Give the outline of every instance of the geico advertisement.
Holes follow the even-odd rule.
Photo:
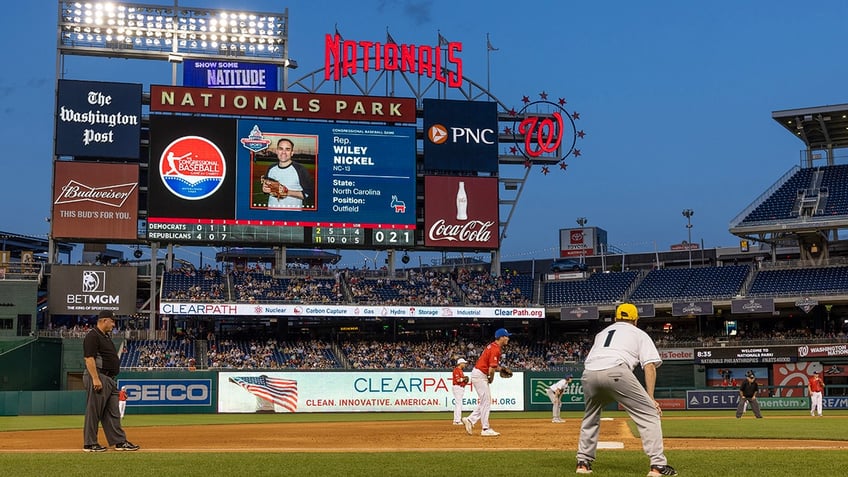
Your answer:
[[[119,379],[118,384],[119,388],[125,388],[127,395],[127,406],[210,406],[212,402],[212,394],[211,379]]]
[[[219,372],[218,395],[218,412],[237,413],[272,412],[370,412],[451,411],[455,408],[450,372],[246,372]],[[523,373],[517,371],[513,378],[506,379],[496,376],[491,386],[492,410],[524,410]],[[468,386],[463,397],[463,410],[471,411],[477,404],[477,395],[472,386]]]

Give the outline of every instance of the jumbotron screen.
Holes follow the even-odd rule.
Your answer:
[[[147,238],[152,241],[213,244],[246,243],[268,243],[338,247],[393,247],[414,245],[415,215],[415,128],[383,125],[173,116],[151,116]]]

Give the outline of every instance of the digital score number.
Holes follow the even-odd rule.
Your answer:
[[[365,245],[365,234],[363,229],[359,228],[348,228],[318,227],[312,227],[312,244],[317,245],[342,246],[345,245]]]
[[[414,230],[410,230],[372,229],[372,245],[376,246],[378,245],[394,247],[401,246],[414,246]]]
[[[164,223],[148,222],[147,240],[176,243],[203,243],[207,244],[224,243],[281,243],[304,244],[304,227],[280,226],[264,226],[215,224]]]

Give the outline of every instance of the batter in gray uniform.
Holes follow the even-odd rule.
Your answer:
[[[613,401],[618,402],[635,422],[641,436],[644,452],[650,457],[650,470],[647,477],[673,476],[678,474],[667,462],[663,447],[663,439],[660,419],[662,412],[654,397],[656,369],[663,363],[651,338],[636,326],[639,311],[633,304],[625,303],[616,308],[616,322],[597,333],[593,346],[587,356],[582,381],[585,404],[585,410],[580,433],[576,474],[590,474],[597,450],[602,409]],[[645,387],[642,386],[632,371],[638,363],[642,366],[645,376]]]

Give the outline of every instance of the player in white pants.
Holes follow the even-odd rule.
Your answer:
[[[461,419],[467,433],[472,436],[474,425],[479,421],[482,425],[481,437],[496,437],[501,434],[489,427],[489,419],[491,407],[491,397],[490,384],[493,380],[495,373],[502,370],[499,361],[502,354],[502,347],[508,344],[511,334],[504,327],[495,331],[495,340],[484,349],[477,361],[470,375],[472,385],[477,393],[478,399],[477,406],[469,416]]]
[[[465,392],[465,388],[468,384],[469,378],[464,375],[464,369],[468,361],[463,358],[459,358],[452,374],[452,393],[454,397],[453,425],[462,425],[461,419],[462,417],[462,403]]]
[[[571,375],[558,381],[546,389],[546,393],[552,403],[552,423],[560,423],[564,422],[561,418],[561,397],[572,380]]]
[[[822,411],[823,399],[824,383],[817,370],[810,379],[808,385],[810,393],[811,408],[810,412],[811,416],[815,416],[817,413],[818,417],[823,415]]]
[[[585,402],[585,410],[579,437],[576,474],[591,474],[597,451],[602,409],[612,402],[618,402],[635,422],[642,440],[643,449],[650,459],[649,477],[660,477],[664,475],[678,475],[675,469],[668,465],[663,446],[663,437],[660,419],[661,409],[654,397],[656,369],[663,363],[651,338],[636,326],[639,311],[634,304],[624,303],[616,309],[615,322],[598,333],[584,363],[584,372],[581,378]],[[641,364],[645,375],[645,388],[641,384],[631,370]]]

